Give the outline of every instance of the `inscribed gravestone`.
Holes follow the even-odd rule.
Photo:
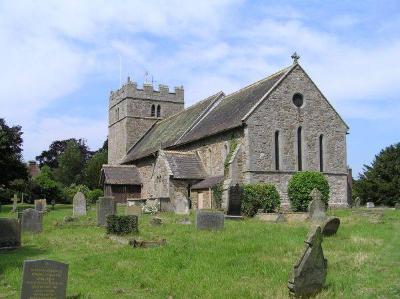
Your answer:
[[[21,225],[22,232],[31,232],[38,233],[42,232],[43,226],[43,214],[40,212],[34,209],[26,209],[22,212],[22,216]]]
[[[86,200],[84,195],[82,192],[78,192],[74,195],[73,202],[73,216],[85,216],[86,214]]]
[[[57,299],[65,299],[66,295],[68,275],[68,264],[61,263],[56,261],[46,260],[28,260],[24,261],[23,272],[23,277],[21,291],[21,299],[29,299],[33,298],[38,299],[52,298]]]
[[[185,215],[189,214],[189,201],[185,198],[180,199],[182,200],[177,200],[177,201],[175,205],[175,212],[176,214]]]
[[[335,235],[340,225],[340,219],[336,217],[331,217],[325,221],[322,225],[321,227],[323,236],[330,236]]]
[[[197,210],[196,212],[195,225],[197,229],[202,230],[206,229],[211,230],[218,230],[223,229],[224,223],[224,215],[222,212],[216,211]]]
[[[310,234],[305,242],[306,243],[306,247],[300,259],[293,269],[292,276],[287,284],[291,295],[298,297],[307,297],[312,296],[319,292],[324,286],[327,273],[327,261],[324,256],[321,244],[323,239],[320,226],[318,226]]]
[[[322,196],[321,192],[317,189],[313,189],[310,195],[312,199],[312,200],[309,205],[309,216],[310,220],[314,221],[318,221],[323,220],[326,218],[326,206],[325,204],[322,200]]]
[[[21,243],[21,231],[20,224],[18,220],[19,219],[0,218],[0,249],[9,249],[16,248],[20,247]]]
[[[98,201],[97,202],[97,222],[98,226],[105,226],[107,222],[107,216],[116,214],[116,204],[113,197],[99,197]]]

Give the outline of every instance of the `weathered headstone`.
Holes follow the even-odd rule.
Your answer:
[[[324,286],[327,273],[327,261],[324,256],[321,244],[323,238],[320,227],[318,226],[309,235],[306,241],[306,247],[301,257],[293,269],[292,276],[289,280],[288,287],[291,295],[298,297],[305,297],[312,296],[318,293]]]
[[[12,249],[17,248],[21,246],[21,233],[20,222],[16,219],[4,218],[0,218],[0,249]]]
[[[79,216],[85,216],[86,214],[86,199],[83,193],[82,192],[78,192],[74,195],[73,202],[73,215],[74,217]]]
[[[309,205],[309,217],[311,221],[320,221],[325,219],[326,217],[326,206],[324,202],[322,200],[322,196],[321,192],[317,189],[313,189],[310,195],[312,199],[312,200]]]
[[[113,197],[99,197],[98,201],[97,202],[97,222],[98,226],[105,226],[107,222],[107,216],[116,214],[116,204]]]
[[[29,232],[38,233],[42,232],[43,228],[43,214],[40,212],[34,209],[25,209],[22,213],[21,222],[21,226],[22,232]]]
[[[330,217],[323,223],[321,227],[323,236],[330,236],[335,235],[340,225],[340,219],[336,217]]]
[[[223,229],[224,223],[224,215],[222,212],[216,211],[198,210],[196,211],[195,224],[196,228],[200,230],[219,230]]]
[[[125,208],[125,215],[141,215],[142,211],[142,206],[140,205],[127,205]]]
[[[45,212],[47,207],[46,199],[37,199],[34,201],[35,207],[35,209],[40,212]]]
[[[16,212],[17,210],[17,208],[18,198],[16,194],[14,194],[14,197],[12,199],[13,203],[12,212]]]
[[[396,203],[394,207],[396,210],[400,210],[400,202]]]
[[[361,203],[361,201],[360,197],[356,197],[353,204],[353,207],[357,207],[356,208],[360,207]]]
[[[373,202],[367,202],[366,205],[367,208],[374,208],[375,206]]]
[[[60,299],[65,299],[66,295],[68,275],[68,264],[61,263],[56,261],[48,260],[29,260],[25,261],[24,260],[22,285],[21,290],[21,299],[30,299],[34,298],[41,299],[49,298]]]
[[[192,224],[191,223],[190,219],[188,217],[184,217],[182,220],[178,221],[179,224],[188,225]]]
[[[235,215],[239,216],[241,213],[241,208],[242,192],[241,187],[237,184],[234,186],[229,187],[228,192],[228,215]]]
[[[181,198],[183,199],[177,200],[177,203],[175,205],[175,212],[176,214],[185,215],[189,214],[189,201],[185,198]]]

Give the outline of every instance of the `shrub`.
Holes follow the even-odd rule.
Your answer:
[[[220,183],[212,187],[212,192],[213,200],[217,209],[221,208],[222,198],[223,189],[222,187],[222,183]]]
[[[271,184],[258,183],[256,184],[250,184],[244,185],[242,193],[242,202],[241,209],[243,214],[251,217],[255,215],[260,208],[265,212],[274,212],[280,205],[280,198],[275,186]]]
[[[297,211],[307,211],[308,206],[311,199],[310,195],[311,191],[315,188],[319,190],[322,194],[322,199],[327,205],[329,198],[329,185],[327,180],[323,174],[319,172],[309,171],[305,171],[303,172],[299,172],[294,175],[289,182],[288,187],[288,195],[291,205],[292,210]]]
[[[95,189],[93,190],[89,190],[87,194],[87,197],[88,201],[92,203],[96,203],[99,197],[103,196],[103,190],[99,189]]]
[[[39,175],[33,179],[32,185],[32,189],[31,191],[34,198],[45,198],[49,201],[54,200],[57,202],[64,202],[65,198],[61,184],[53,179],[51,171],[48,166],[42,167]]]
[[[107,224],[106,228],[108,234],[117,234],[121,235],[122,234],[137,233],[138,231],[138,216],[134,215],[111,215],[107,216]]]

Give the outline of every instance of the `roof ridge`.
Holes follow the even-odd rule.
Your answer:
[[[168,150],[164,149],[163,151],[168,154],[169,153],[173,153],[171,154],[177,153],[175,154],[191,155],[195,155],[195,153],[190,151],[184,151]]]
[[[118,164],[114,165],[108,164],[104,164],[103,163],[102,168],[109,167],[115,167],[113,168],[118,167],[132,168],[136,168],[136,166],[134,165],[124,165]]]

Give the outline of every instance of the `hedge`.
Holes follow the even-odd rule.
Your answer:
[[[242,201],[241,210],[244,215],[252,217],[261,209],[265,212],[274,212],[280,205],[280,198],[275,186],[271,184],[258,183],[256,184],[248,184],[243,186],[242,193]]]
[[[330,190],[328,182],[326,178],[322,173],[313,171],[305,171],[303,172],[299,172],[294,175],[289,182],[288,187],[288,196],[291,203],[291,207],[293,211],[307,211],[309,203],[312,200],[310,196],[311,191],[315,188],[319,190],[322,194],[322,199],[327,205],[329,200],[329,194]]]
[[[107,231],[107,234],[115,234],[119,235],[123,234],[136,233],[138,232],[138,216],[134,215],[110,215],[108,216],[107,217],[107,223],[106,227]]]

